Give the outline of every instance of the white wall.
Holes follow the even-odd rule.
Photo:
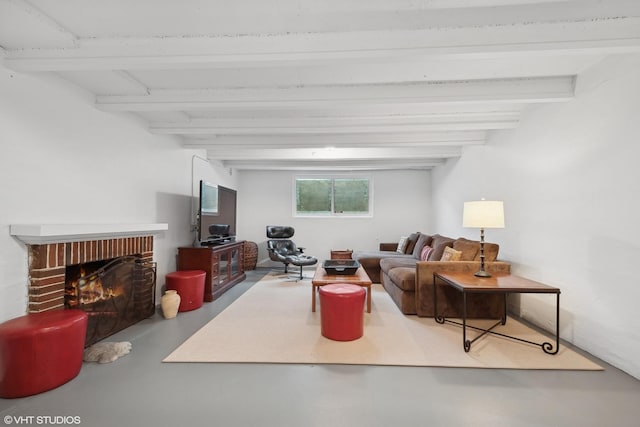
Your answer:
[[[495,133],[486,146],[467,148],[461,158],[435,170],[433,174],[433,198],[437,228],[441,233],[478,238],[478,230],[462,229],[462,202],[482,198],[504,200],[506,229],[487,231],[487,240],[500,243],[500,258],[513,262],[513,273],[561,288],[561,336],[640,379],[640,333],[636,327],[640,293],[640,277],[637,267],[640,256],[640,170],[637,163],[640,156],[640,55],[611,57],[581,75],[577,81],[575,99],[568,103],[530,108],[517,130]],[[522,297],[519,309],[522,316],[549,329],[555,321],[554,297]]]
[[[173,138],[149,134],[145,125],[127,116],[101,112],[95,108],[93,96],[54,77],[16,73],[0,67],[0,201],[0,321],[25,314],[27,302],[27,253],[25,244],[10,235],[9,224],[35,223],[169,223],[169,230],[155,237],[155,259],[158,263],[158,291],[164,283],[164,275],[175,269],[175,247],[192,244],[190,209],[192,181],[203,178],[224,180],[227,171],[216,172],[210,165],[192,161],[192,156],[200,152],[184,150]]]
[[[397,242],[401,236],[416,231],[428,232],[430,228],[431,196],[431,179],[429,171],[391,171],[364,173],[371,177],[373,183],[374,213],[373,218],[297,218],[293,216],[293,198],[294,172],[252,171],[242,171],[239,180],[238,205],[238,234],[240,238],[258,243],[259,251],[258,259],[259,265],[278,265],[269,261],[266,249],[266,225],[289,225],[294,227],[296,231],[293,239],[298,245],[306,248],[305,253],[315,256],[321,261],[330,258],[330,249],[376,250],[380,242]]]

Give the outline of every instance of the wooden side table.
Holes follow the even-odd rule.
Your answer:
[[[477,277],[469,273],[434,273],[434,319],[441,324],[446,322],[463,326],[463,346],[466,353],[470,350],[472,343],[488,333],[539,346],[545,353],[553,355],[557,354],[559,350],[559,313],[560,289],[514,275],[494,273],[491,277]],[[506,296],[510,293],[543,293],[556,294],[556,323],[555,346],[548,342],[538,343],[500,333],[492,330],[498,326],[506,324],[507,317]],[[484,329],[473,326],[467,325],[467,296],[470,293],[498,294],[503,296],[504,306],[502,318],[495,324],[488,329]],[[437,305],[437,280],[463,293],[463,316],[462,323],[444,318],[438,314]],[[483,332],[471,340],[467,340],[467,327]]]

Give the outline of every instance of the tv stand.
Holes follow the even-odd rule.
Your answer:
[[[177,264],[178,270],[202,270],[206,272],[205,289],[203,298],[205,302],[210,302],[215,300],[227,290],[236,284],[242,282],[246,277],[244,270],[244,241],[232,241],[225,243],[220,243],[211,246],[193,247],[182,247],[178,248],[178,253]]]

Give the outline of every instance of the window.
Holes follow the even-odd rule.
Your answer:
[[[295,178],[295,197],[296,215],[301,216],[371,216],[370,178],[354,177],[315,177],[313,178]]]

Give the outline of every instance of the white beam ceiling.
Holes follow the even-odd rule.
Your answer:
[[[242,169],[338,170],[430,168],[461,154],[463,146],[483,144],[489,132],[515,128],[528,105],[572,100],[576,76],[608,55],[640,51],[640,2],[633,0],[349,0],[322,2],[307,0],[235,0],[135,1],[67,0],[0,0],[0,57],[4,65],[18,72],[55,73],[96,94],[96,107],[110,114],[136,114],[148,122],[149,132],[177,137],[185,148],[205,150],[210,159],[226,167]]]

